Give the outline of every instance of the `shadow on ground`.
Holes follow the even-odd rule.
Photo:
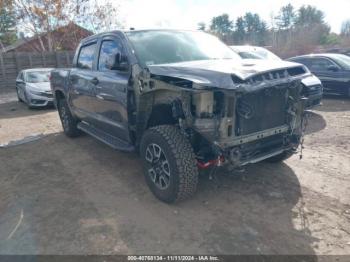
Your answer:
[[[0,150],[0,158],[2,165],[0,180],[0,254],[175,254],[315,254],[311,244],[315,241],[305,225],[297,230],[292,221],[303,217],[302,209],[298,208],[298,202],[303,202],[299,181],[290,167],[285,164],[272,164],[262,163],[248,168],[244,173],[232,174],[221,170],[211,181],[206,175],[201,177],[198,192],[191,200],[174,205],[167,205],[156,200],[148,189],[143,177],[140,160],[137,155],[118,152],[87,136],[69,140],[60,132],[30,143]]]
[[[349,111],[350,109],[350,98],[345,98],[341,96],[329,95],[325,95],[323,99],[322,100],[322,105],[314,108],[315,111],[328,112],[332,112]]]
[[[0,119],[3,118],[7,118],[7,119],[11,118],[15,118],[31,116],[43,114],[50,112],[52,112],[56,109],[52,106],[43,107],[30,109],[26,106],[26,104],[16,101],[10,101],[12,102],[0,103]]]
[[[308,134],[318,132],[326,128],[327,124],[325,120],[322,115],[315,113],[317,112],[308,111],[307,114],[307,120],[308,122],[305,133]]]

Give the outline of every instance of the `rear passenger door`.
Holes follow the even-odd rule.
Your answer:
[[[127,101],[127,88],[130,75],[130,71],[122,42],[118,37],[113,35],[103,37],[100,42],[99,55],[97,63],[97,83],[95,87],[96,96],[95,109],[98,116],[99,128],[125,141],[130,141],[128,126]],[[120,57],[124,64],[124,68],[115,67],[116,56]]]
[[[95,99],[94,81],[95,75],[94,68],[95,64],[97,49],[97,41],[91,41],[93,42],[84,43],[80,48],[78,56],[76,62],[76,66],[71,71],[69,77],[69,102],[75,114],[76,114],[84,121],[91,122],[95,122],[95,117],[94,113],[95,109],[94,105]]]

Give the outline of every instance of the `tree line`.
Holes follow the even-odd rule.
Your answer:
[[[271,15],[269,23],[265,22],[257,13],[247,12],[246,14],[235,19],[231,19],[228,14],[223,14],[212,18],[208,26],[202,22],[198,24],[198,29],[207,31],[216,35],[228,44],[239,45],[251,44],[250,45],[268,46],[280,55],[285,56],[301,54],[311,52],[318,46],[331,46],[345,44],[350,45],[350,19],[343,23],[340,34],[332,33],[330,26],[326,23],[324,12],[311,5],[304,5],[297,9],[291,4],[289,4],[281,7],[277,15]]]
[[[284,56],[311,52],[319,45],[331,46],[336,45],[350,45],[350,19],[343,22],[340,34],[332,33],[329,26],[325,21],[325,14],[314,6],[304,5],[297,9],[291,3],[281,7],[277,15],[271,15],[270,21],[266,22],[256,13],[249,12],[232,20],[227,13],[212,18],[208,25],[202,22],[198,24],[198,29],[207,31],[218,36],[228,44],[240,45],[245,44],[264,46],[270,46],[276,52]],[[73,22],[83,26],[94,33],[109,30],[120,27],[118,16],[118,7],[113,0],[100,1],[96,0],[0,0],[0,48],[14,43],[20,37],[37,35],[43,51],[50,51],[59,49],[59,42],[52,40],[52,33],[58,28]],[[40,37],[44,32],[48,42],[45,46]]]
[[[66,26],[71,23],[82,25],[87,29],[95,33],[102,31],[111,29],[119,26],[118,19],[118,7],[110,0],[101,1],[95,0],[0,0],[0,48],[14,43],[19,37],[30,36],[38,36],[42,51],[52,51],[58,49],[59,42],[53,40],[53,32],[62,26]],[[41,36],[44,32],[47,43],[45,45]]]

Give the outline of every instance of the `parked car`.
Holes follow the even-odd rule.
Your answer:
[[[36,68],[34,69],[26,69],[21,71],[18,75],[16,81],[16,89],[18,101],[26,103],[29,108],[41,107],[49,105],[53,105],[53,97],[52,92],[50,86],[50,75],[52,68]]]
[[[262,47],[256,46],[245,45],[241,46],[230,46],[232,49],[242,57],[242,59],[257,59],[272,60],[281,61],[282,59],[267,49]]]
[[[324,87],[324,93],[346,95],[344,96],[350,97],[350,57],[340,54],[324,53],[326,54],[316,54],[306,55],[290,58],[287,60],[297,62],[303,64],[308,67],[310,71],[314,74],[321,80]]]
[[[116,31],[95,35],[82,40],[76,51],[72,69],[53,69],[51,76],[51,86],[65,134],[70,137],[78,136],[82,130],[116,149],[127,151],[139,151],[143,164],[146,182],[156,197],[165,202],[175,202],[189,197],[196,191],[199,169],[225,165],[235,168],[264,160],[281,161],[296,152],[302,135],[303,104],[301,80],[311,75],[304,65],[282,61],[267,62],[262,60],[247,63],[217,38],[204,32],[168,30],[143,30],[139,31]]]
[[[309,109],[320,104],[322,99],[323,93],[323,87],[321,81],[314,75],[310,75],[310,76],[302,80],[304,87],[303,91],[303,95],[309,99],[306,104],[306,108]],[[240,55],[242,59],[259,59],[270,60],[281,61],[282,59],[267,49],[262,47],[254,46],[230,46],[236,53]]]

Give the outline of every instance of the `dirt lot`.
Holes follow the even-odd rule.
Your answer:
[[[155,199],[148,189],[144,181],[140,163],[137,155],[118,152],[86,135],[73,140],[63,136],[56,110],[51,109],[29,110],[22,104],[16,102],[13,95],[0,94],[0,144],[5,145],[9,142],[31,136],[31,142],[0,148],[0,254],[156,254],[160,253],[177,254],[350,254],[350,100],[332,98],[324,100],[324,105],[311,112],[302,161],[297,155],[280,164],[262,163],[249,167],[242,173],[221,172],[211,181],[206,175],[201,178],[198,192],[194,198],[176,205],[166,205]]]

